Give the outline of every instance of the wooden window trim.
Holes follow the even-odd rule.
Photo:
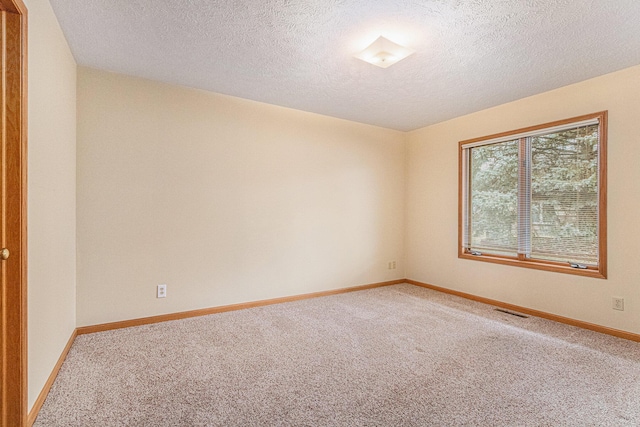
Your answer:
[[[514,130],[467,140],[459,141],[458,172],[458,258],[465,259],[549,271],[576,275],[603,279],[607,279],[607,149],[608,127],[608,111],[599,112]],[[463,168],[467,166],[463,164],[463,145],[520,134],[587,120],[596,118],[599,120],[599,187],[598,214],[599,264],[596,268],[590,266],[586,269],[575,269],[564,263],[534,259],[528,259],[521,255],[514,257],[488,254],[474,255],[463,248],[464,216],[463,208],[464,204],[464,196]],[[467,205],[470,210],[470,204]]]

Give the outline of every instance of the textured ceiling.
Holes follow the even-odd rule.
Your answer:
[[[50,0],[76,59],[80,65],[173,83],[399,130],[411,130],[640,63],[640,0],[629,0],[224,0]],[[352,57],[380,35],[416,50],[415,54],[387,69],[378,68]]]

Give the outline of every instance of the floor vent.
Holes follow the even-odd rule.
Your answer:
[[[497,311],[511,315],[522,318],[528,318],[529,316],[522,314],[517,313],[509,311],[504,309],[496,308],[495,311]]]

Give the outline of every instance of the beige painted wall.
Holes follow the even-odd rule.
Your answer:
[[[83,325],[343,287],[405,277],[404,252],[407,256],[406,276],[429,283],[629,331],[640,333],[640,268],[635,261],[640,233],[635,221],[640,204],[640,169],[636,164],[640,149],[640,66],[405,134],[388,130],[234,98],[81,68],[78,75],[78,284],[76,290],[76,65],[47,0],[25,0],[29,13],[29,407],[33,404],[75,327]],[[610,111],[609,154],[609,280],[598,280],[457,259],[457,141],[596,111]],[[611,311],[611,296],[625,297],[626,311]],[[155,285],[168,283],[168,299],[155,299]],[[397,260],[397,270],[386,269],[390,260]]]
[[[403,278],[405,139],[404,133],[264,104],[80,67],[78,73],[78,261],[77,312],[78,326],[346,287]],[[168,298],[156,299],[156,284],[168,284]],[[387,261],[397,260],[397,270],[388,270]]]
[[[636,261],[640,248],[640,227],[637,220],[640,207],[640,119],[640,66],[625,70],[472,114],[415,131],[408,135],[407,206],[406,245],[407,277],[427,283],[640,334],[640,264]],[[572,117],[603,110],[609,110],[608,185],[608,280],[594,279],[467,260],[457,259],[458,141]],[[612,311],[612,296],[625,297],[625,312]]]
[[[76,65],[48,1],[44,0],[25,0],[29,16],[28,57],[28,230],[28,376],[29,406],[30,408],[45,383],[75,327],[75,303],[76,253],[75,230],[76,206],[75,202],[76,138]]]

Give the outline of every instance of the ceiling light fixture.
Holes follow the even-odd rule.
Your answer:
[[[361,52],[354,56],[357,58],[382,68],[386,68],[413,54],[415,51],[411,49],[395,43],[381,36]]]

